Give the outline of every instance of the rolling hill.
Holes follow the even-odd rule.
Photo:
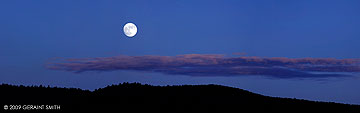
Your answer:
[[[104,88],[100,88],[93,91],[71,88],[65,88],[38,86],[17,86],[5,84],[0,85],[0,95],[1,99],[0,104],[3,106],[18,105],[19,109],[15,110],[11,110],[8,108],[7,110],[1,109],[1,111],[17,111],[38,112],[46,111],[47,112],[68,112],[72,111],[85,112],[123,111],[134,112],[152,112],[185,113],[194,112],[198,113],[217,112],[221,113],[232,112],[317,112],[360,112],[360,105],[353,105],[329,102],[320,102],[286,98],[281,98],[265,96],[236,88],[218,85],[193,85],[171,86],[153,86],[145,84],[145,85],[138,83],[123,83],[121,84],[108,86]],[[47,105],[49,106],[56,105],[60,105],[59,109],[47,109]],[[38,106],[41,105],[45,105],[45,108],[39,109],[29,108],[29,107]]]

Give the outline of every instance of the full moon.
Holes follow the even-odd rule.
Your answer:
[[[137,32],[137,28],[135,24],[133,23],[126,23],[123,28],[124,33],[126,36],[131,38],[131,37],[135,36]]]

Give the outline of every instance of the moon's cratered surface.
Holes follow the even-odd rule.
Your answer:
[[[126,23],[123,28],[124,34],[129,37],[131,37],[135,36],[137,32],[137,28],[135,24],[133,23]]]

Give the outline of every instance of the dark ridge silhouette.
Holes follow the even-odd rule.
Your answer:
[[[318,112],[360,112],[360,105],[353,105],[329,102],[320,102],[304,100],[285,98],[271,97],[253,93],[245,90],[219,85],[192,85],[170,86],[159,86],[143,85],[139,83],[123,83],[118,85],[113,85],[91,91],[72,88],[65,88],[38,86],[17,86],[4,84],[0,85],[0,103],[2,106],[7,105],[23,105],[27,104],[32,105],[59,105],[61,106],[60,110],[16,110],[14,111],[41,112],[45,111],[48,112],[108,112],[112,111],[125,112],[150,112],[185,113],[189,113],[193,112],[197,113],[220,112],[218,113],[235,112]],[[1,109],[1,113],[4,111],[9,112],[10,110]]]

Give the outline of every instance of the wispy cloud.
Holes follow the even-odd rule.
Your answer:
[[[155,56],[151,55],[141,56],[125,56],[125,55],[110,57],[89,58],[69,59],[63,59],[50,62],[47,66],[49,69],[69,71],[79,73],[87,71],[104,71],[127,70],[158,72],[168,74],[176,74],[194,76],[230,76],[253,75],[266,76],[278,78],[307,78],[338,77],[351,76],[346,74],[339,74],[339,72],[347,73],[352,72],[360,72],[360,59],[345,59],[323,58],[274,58],[252,57],[225,57],[224,55],[214,54],[185,54],[187,55],[169,56]]]

